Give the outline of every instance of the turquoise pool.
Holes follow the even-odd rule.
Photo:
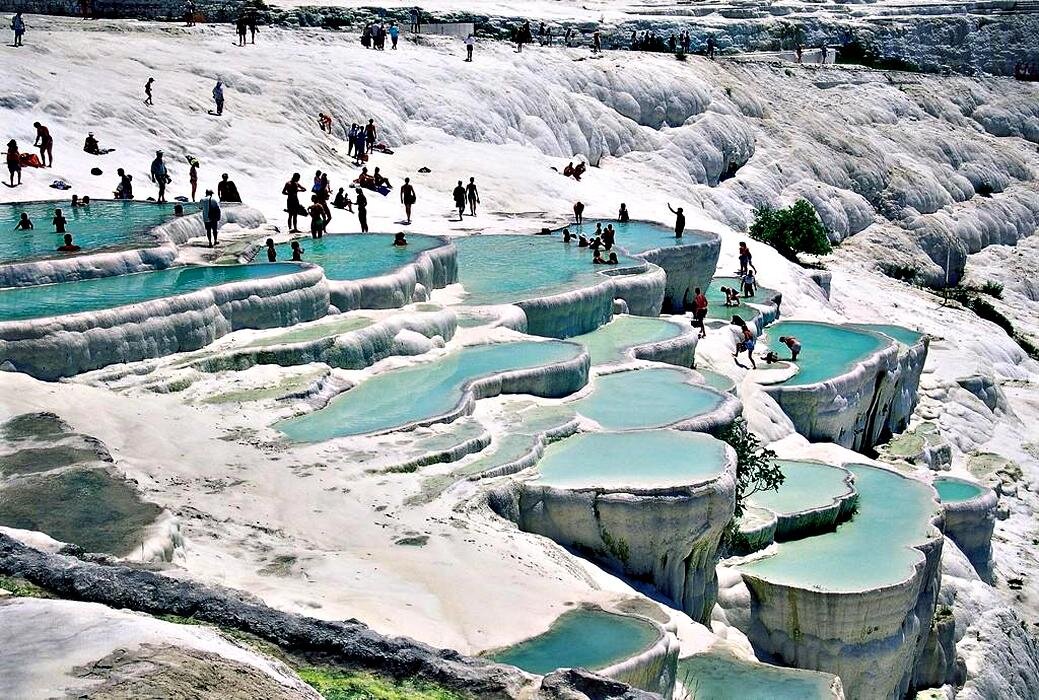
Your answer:
[[[579,609],[567,612],[560,616],[546,632],[507,649],[490,654],[489,658],[497,662],[516,666],[530,673],[545,674],[560,668],[584,668],[590,670],[599,670],[639,654],[655,643],[659,637],[659,632],[653,625],[642,619],[594,610]]]
[[[792,515],[812,509],[830,505],[837,498],[850,492],[852,488],[846,483],[847,474],[843,469],[820,463],[789,460],[777,460],[785,479],[779,490],[758,492],[748,497],[748,502],[756,506],[768,509],[779,515]]]
[[[589,237],[593,236],[598,222],[605,228],[607,224],[612,224],[616,232],[615,246],[630,254],[634,255],[661,248],[698,244],[710,241],[712,237],[686,229],[681,240],[675,237],[673,228],[647,221],[630,221],[626,223],[607,219],[586,219],[585,223],[580,226],[573,224],[567,227],[573,233],[583,234]],[[562,229],[558,229],[554,234],[559,235]]]
[[[392,272],[412,262],[423,252],[445,244],[438,237],[412,234],[408,236],[409,245],[405,247],[393,247],[393,234],[329,234],[320,239],[303,238],[297,239],[304,250],[303,260],[322,266],[328,279],[348,281],[381,276]],[[279,260],[290,260],[292,254],[289,242],[276,246]],[[266,258],[266,248],[261,248],[254,259],[259,260]]]
[[[288,439],[297,442],[314,442],[338,437],[385,431],[405,426],[418,421],[433,419],[451,412],[462,400],[467,385],[474,380],[513,370],[528,369],[562,362],[578,357],[584,350],[578,345],[556,341],[522,341],[467,347],[440,357],[435,360],[375,375],[331,401],[326,407],[305,415],[279,422],[276,426]]]
[[[916,345],[924,337],[923,333],[900,326],[887,324],[849,324],[851,327],[863,330],[878,332],[888,336],[901,343],[908,346]]]
[[[834,677],[824,673],[779,667],[742,659],[725,652],[707,652],[678,660],[677,678],[685,692],[675,691],[674,700],[831,700],[834,696],[831,689]]]
[[[628,360],[627,351],[635,347],[672,339],[681,335],[688,330],[675,323],[659,318],[624,315],[618,315],[609,323],[592,332],[569,339],[581,344],[588,350],[592,364],[606,364]]]
[[[605,281],[603,271],[646,266],[643,261],[619,255],[620,265],[594,265],[592,261],[593,253],[574,244],[564,245],[558,237],[515,235],[479,235],[455,239],[458,253],[458,279],[467,293],[464,303],[470,305],[505,304],[562,293],[596,285]]]
[[[616,433],[584,433],[549,445],[538,465],[540,476],[534,483],[557,488],[572,489],[598,487],[610,489],[637,488],[643,489],[677,487],[702,483],[721,474],[727,465],[725,443],[706,434],[668,430],[651,430]]]
[[[939,477],[934,480],[933,485],[943,503],[952,503],[965,501],[985,494],[987,489],[983,486],[953,477]]]
[[[783,360],[789,357],[788,349],[778,341],[781,336],[793,336],[799,339],[802,345],[802,350],[797,363],[799,369],[798,373],[786,381],[781,386],[800,386],[827,381],[851,370],[854,366],[891,343],[887,337],[874,333],[843,326],[804,321],[780,321],[767,330],[769,349],[775,349]]]
[[[181,266],[162,270],[36,286],[0,289],[0,322],[22,320],[100,310],[185,294],[218,285],[246,280],[263,279],[296,272],[302,269],[300,265],[289,263],[254,265]]]
[[[580,414],[596,422],[605,430],[627,430],[663,427],[710,412],[718,408],[726,399],[723,395],[702,385],[688,384],[689,375],[678,368],[651,367],[596,377],[594,390],[587,396],[575,402],[572,407]]]
[[[55,209],[60,208],[67,221],[66,230],[74,236],[74,240],[87,254],[102,248],[126,245],[142,241],[144,233],[171,218],[173,213],[172,205],[162,205],[146,202],[107,200],[92,201],[89,206],[72,208],[68,199],[59,201],[0,204],[0,263],[63,255],[54,250],[63,243],[61,234],[56,233],[52,221]],[[15,227],[22,212],[27,212],[35,227],[32,231],[16,231]]]
[[[857,511],[851,520],[839,525],[834,532],[778,544],[774,554],[738,567],[743,572],[779,584],[838,592],[853,592],[897,584],[912,575],[915,565],[923,559],[923,554],[913,547],[927,541],[931,527],[931,519],[937,510],[930,487],[923,483],[880,468],[863,465],[852,465],[847,468],[852,472],[859,497]]]
[[[708,318],[715,319],[730,320],[733,314],[748,322],[756,319],[761,313],[746,304],[770,305],[772,300],[776,295],[775,291],[758,286],[756,293],[753,297],[744,297],[741,290],[742,286],[739,280],[734,277],[716,277],[710,282],[706,295],[709,301]],[[740,306],[725,307],[725,295],[720,291],[723,286],[737,289],[740,293]]]

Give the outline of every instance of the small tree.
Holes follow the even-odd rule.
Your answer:
[[[719,437],[733,447],[737,457],[736,484],[736,499],[734,519],[738,520],[744,513],[746,498],[757,492],[777,489],[786,479],[776,461],[776,455],[774,451],[764,447],[758,437],[751,432],[743,418],[737,418]]]
[[[774,209],[766,205],[756,210],[754,221],[750,228],[751,237],[771,246],[788,259],[798,263],[798,254],[824,255],[830,252],[832,248],[823,226],[811,204],[802,198],[790,207],[783,209]]]

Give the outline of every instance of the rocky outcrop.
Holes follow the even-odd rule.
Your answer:
[[[630,688],[626,684],[579,670],[559,671],[544,677],[531,676],[515,668],[465,656],[451,650],[439,649],[405,638],[383,636],[355,620],[339,622],[326,621],[276,610],[229,589],[212,589],[195,582],[169,578],[156,573],[119,566],[84,562],[69,556],[45,554],[0,533],[0,573],[21,577],[61,597],[154,614],[176,615],[252,634],[312,663],[364,669],[399,678],[423,678],[454,690],[478,696],[543,700],[592,698],[626,700],[650,700],[654,695]]]
[[[322,269],[305,263],[298,272],[265,278],[222,284],[186,294],[92,312],[0,323],[0,362],[13,369],[47,381],[69,376],[117,363],[129,362],[197,349],[230,332],[245,328],[267,328],[290,325],[323,317],[328,311],[328,292]]]

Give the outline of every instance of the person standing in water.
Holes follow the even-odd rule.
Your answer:
[[[205,228],[208,242],[211,249],[217,242],[219,221],[221,217],[221,212],[219,204],[213,197],[213,190],[207,189],[205,193],[206,196],[202,199],[200,207]]]
[[[475,43],[475,38],[473,33],[469,33],[465,39],[464,38],[464,42],[466,49],[466,54],[467,56],[465,60],[467,62],[472,62],[473,58],[473,54]]]
[[[154,77],[149,77],[145,85],[144,89],[146,96],[144,103],[149,106],[153,106],[153,95],[152,88],[154,81]]]
[[[416,196],[414,188],[410,183],[410,178],[406,177],[400,191],[400,197],[401,201],[404,206],[406,215],[406,223],[410,225],[412,207],[416,201]]]
[[[574,215],[576,224],[581,225],[583,222],[583,213],[585,206],[581,201],[577,201],[573,206]]]
[[[224,93],[222,80],[218,80],[212,92],[212,94],[215,104],[216,109],[215,113],[217,116],[221,116],[224,108]]]
[[[303,259],[303,255],[305,250],[301,248],[299,241],[293,241],[290,243],[291,253],[291,260],[294,262],[301,262]]]
[[[685,227],[685,217],[683,207],[678,207],[677,210],[668,205],[669,210],[675,215],[675,237],[680,239],[683,235]]]
[[[786,345],[790,351],[791,355],[791,361],[796,361],[802,348],[800,341],[796,337],[790,336],[783,336],[778,339],[782,344]]]
[[[461,180],[459,180],[452,193],[455,205],[458,211],[459,221],[462,221],[465,209],[466,195],[465,189]]]
[[[158,187],[158,194],[157,203],[166,203],[165,194],[165,189],[170,180],[166,166],[163,159],[163,151],[156,151],[156,156],[151,165],[150,172],[152,182],[156,183]]]
[[[293,174],[290,180],[283,187],[282,194],[287,197],[286,204],[286,209],[288,213],[288,225],[290,233],[299,233],[298,224],[298,216],[305,211],[299,201],[299,193],[305,191],[305,188],[299,183],[301,176],[298,172]]]
[[[64,216],[61,209],[55,209],[55,213],[52,222],[55,228],[55,232],[59,234],[66,234],[66,228],[67,220]]]
[[[45,167],[53,167],[53,138],[47,127],[38,122],[34,122],[33,126],[36,130],[36,138],[34,145],[38,147],[40,152],[41,161]]]
[[[367,200],[362,190],[359,186],[355,191],[356,195],[355,203],[357,210],[357,215],[362,234],[368,232],[367,213]]]
[[[274,242],[272,238],[268,238],[265,243],[268,262],[272,263],[277,261],[277,251]]]
[[[478,190],[475,181],[475,177],[470,177],[469,183],[466,186],[466,197],[469,204],[470,211],[470,215],[476,217],[476,206],[480,201]]]
[[[55,249],[59,252],[72,253],[81,251],[81,247],[73,243],[73,235],[67,233],[63,235],[63,244]]]

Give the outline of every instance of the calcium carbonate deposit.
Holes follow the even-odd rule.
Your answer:
[[[435,700],[1024,699],[1039,697],[1039,560],[1035,531],[1039,471],[1039,13],[1030,2],[909,3],[437,0],[415,5],[337,0],[0,1],[0,126],[6,155],[0,214],[0,697],[367,698]]]

